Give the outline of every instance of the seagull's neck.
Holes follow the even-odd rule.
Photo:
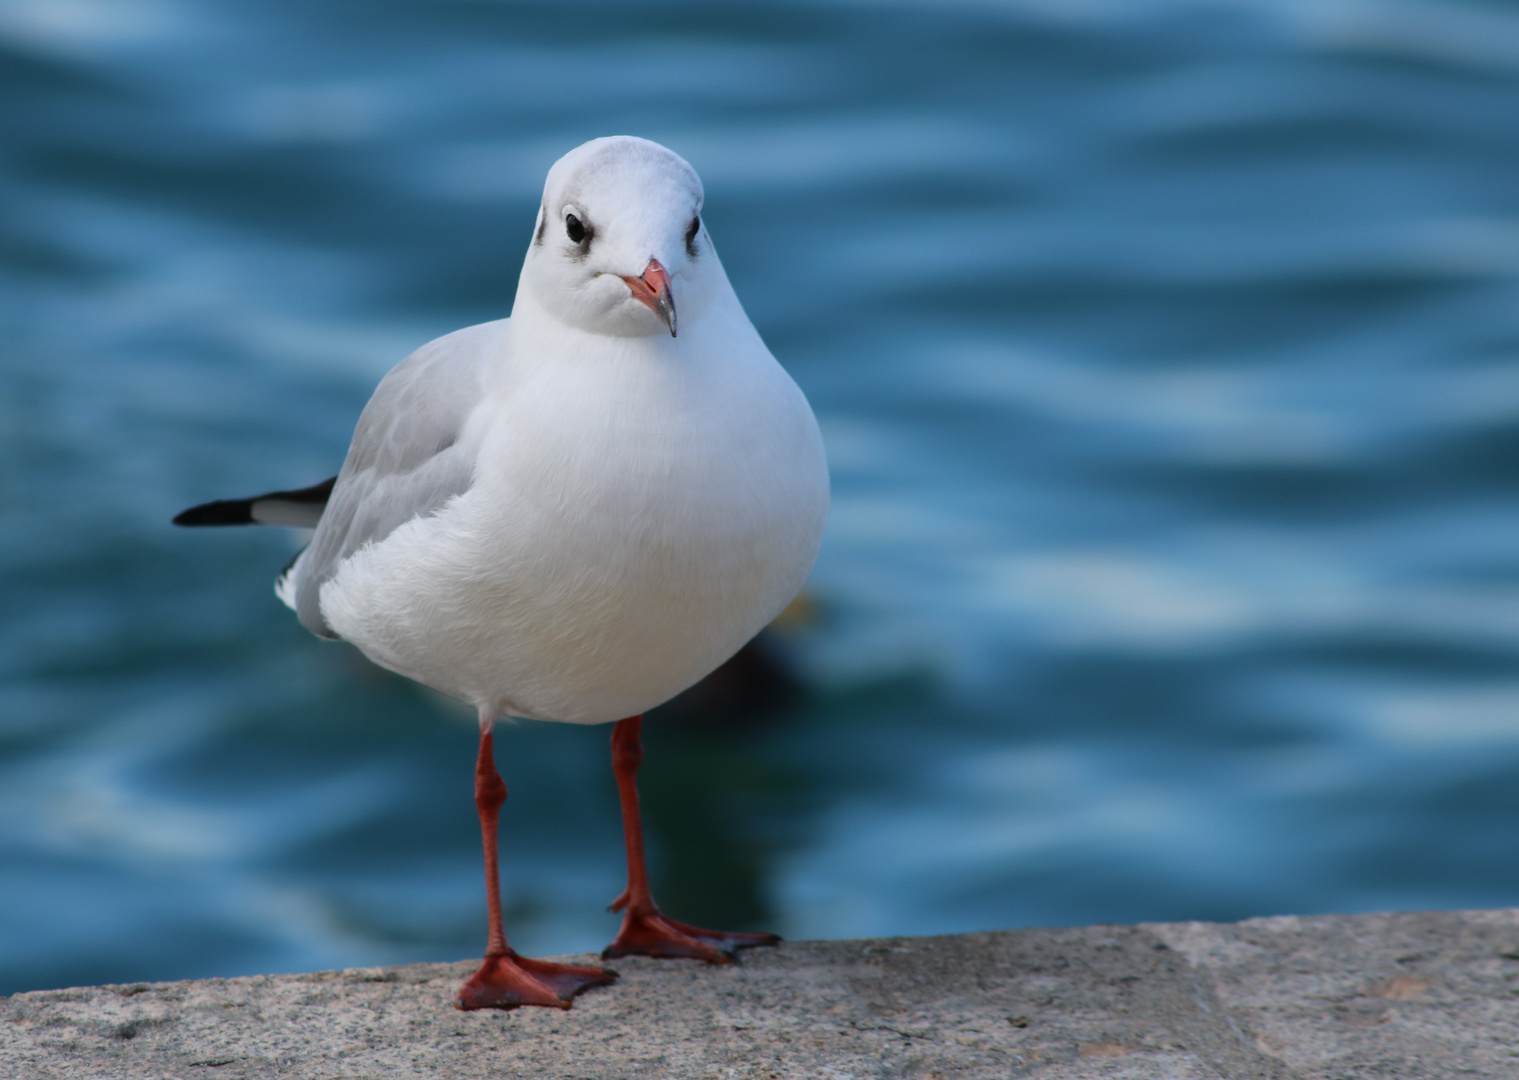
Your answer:
[[[667,334],[652,334],[641,337],[623,337],[596,333],[563,321],[546,308],[527,284],[522,281],[516,292],[511,315],[512,337],[518,343],[540,343],[549,347],[553,354],[599,354],[623,351],[631,346],[637,351],[657,349],[665,343],[677,344],[679,339],[671,340]]]

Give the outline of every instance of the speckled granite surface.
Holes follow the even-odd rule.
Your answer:
[[[1388,1078],[1519,1077],[1519,910],[1252,920],[1241,924],[1178,924],[1042,929],[938,937],[799,943],[747,953],[741,966],[715,969],[691,962],[617,961],[620,983],[582,996],[571,1011],[457,1012],[449,1002],[473,962],[35,992],[0,999],[0,1077],[232,1080],[263,1078],[691,1078],[1074,1078]]]

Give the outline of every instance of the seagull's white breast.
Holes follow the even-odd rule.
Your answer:
[[[486,422],[472,487],[431,516],[415,519],[348,558],[320,593],[322,613],[332,628],[378,663],[481,707],[533,718],[596,724],[637,714],[669,699],[714,669],[779,613],[801,588],[816,557],[828,504],[827,470],[815,420],[800,390],[769,354],[735,303],[732,312],[715,311],[679,339],[535,336],[514,317],[482,405]]]

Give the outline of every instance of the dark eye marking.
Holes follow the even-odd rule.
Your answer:
[[[540,209],[539,221],[534,240],[534,245],[541,245],[543,241],[546,229],[547,219],[546,206]]]
[[[696,247],[696,238],[700,230],[701,224],[699,215],[693,217],[686,231],[685,238],[685,245],[689,257],[696,258],[699,253]]]
[[[575,214],[568,214],[565,220],[566,234],[572,242],[579,244],[586,240],[589,231]]]

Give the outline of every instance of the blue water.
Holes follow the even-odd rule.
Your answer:
[[[475,735],[466,711],[303,633],[269,588],[296,541],[276,530],[175,531],[167,519],[191,502],[310,483],[334,473],[367,393],[389,365],[432,336],[507,312],[546,166],[586,137],[630,131],[670,144],[704,175],[709,228],[755,323],[816,405],[832,460],[837,500],[805,615],[768,645],[801,686],[769,709],[698,708],[649,722],[645,787],[657,892],[677,918],[807,938],[1033,925],[1519,903],[1519,4],[1289,0],[516,4],[450,0],[10,0],[0,23],[0,990],[466,957],[483,943],[483,894],[470,782]],[[518,723],[497,740],[510,797],[502,831],[509,932],[527,952],[593,950],[611,938],[623,861],[604,730]]]

